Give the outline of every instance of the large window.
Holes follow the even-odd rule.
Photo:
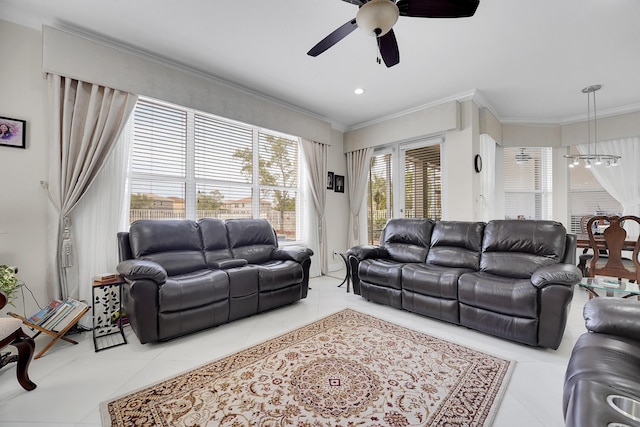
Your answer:
[[[584,216],[600,214],[613,214],[620,215],[622,211],[621,204],[616,200],[601,186],[592,173],[590,168],[586,168],[581,164],[578,166],[569,168],[569,179],[568,204],[570,223],[570,231],[574,233],[580,233],[580,219]],[[579,154],[575,146],[569,147],[569,154],[575,155]],[[602,165],[592,167],[606,167]]]
[[[207,217],[224,219],[237,218],[267,218],[282,240],[299,240],[300,223],[299,194],[300,180],[299,141],[297,137],[286,135],[192,110],[147,99],[140,99],[134,112],[133,131],[133,149],[131,169],[131,199],[130,222],[140,219],[198,219]]]
[[[505,147],[504,152],[504,181],[505,203],[505,219],[526,219],[547,220],[552,219],[552,149],[547,147],[523,148],[515,148]]]

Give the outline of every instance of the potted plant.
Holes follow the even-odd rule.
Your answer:
[[[7,297],[8,303],[14,306],[13,301],[16,297],[16,293],[18,289],[22,284],[17,278],[15,269],[6,265],[0,265],[0,289]]]

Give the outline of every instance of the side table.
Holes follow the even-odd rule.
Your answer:
[[[95,352],[122,345],[127,344],[123,328],[122,309],[122,285],[124,282],[120,280],[115,282],[107,283],[94,282],[92,289],[93,313],[93,337]]]
[[[345,277],[341,283],[341,284],[337,286],[340,287],[346,283],[347,285],[347,293],[351,292],[350,291],[351,277],[351,272],[350,265],[348,261],[348,257],[346,253],[342,252],[338,252],[339,255],[342,259],[345,265],[346,273],[345,272]]]

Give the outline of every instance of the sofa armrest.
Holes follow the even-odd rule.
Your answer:
[[[638,320],[640,317],[640,304],[637,300],[616,298],[603,298],[593,298],[586,303],[583,310],[586,328],[592,332],[608,334],[640,341],[640,324]]]
[[[380,246],[372,245],[358,245],[360,246],[355,246],[347,250],[347,254],[356,258],[360,261],[371,258],[388,258],[389,254],[386,248]]]
[[[118,264],[117,269],[118,273],[127,279],[132,280],[147,279],[159,284],[165,283],[168,277],[166,270],[162,266],[155,262],[141,259],[124,260]]]
[[[247,265],[248,261],[245,259],[238,258],[236,259],[226,259],[218,260],[214,262],[210,262],[210,265],[215,268],[224,270],[225,269],[240,267]]]
[[[284,260],[292,260],[301,263],[312,256],[313,252],[311,249],[298,247],[280,247],[274,249],[271,255],[271,259]]]
[[[531,282],[535,287],[540,288],[552,284],[557,284],[571,286],[575,285],[582,279],[582,275],[580,271],[575,265],[561,263],[559,264],[554,264],[542,267],[534,272],[531,277]]]

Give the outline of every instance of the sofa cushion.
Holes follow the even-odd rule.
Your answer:
[[[360,281],[381,286],[401,290],[402,267],[406,264],[396,262],[391,260],[381,259],[369,259],[359,262],[358,273]]]
[[[302,283],[303,277],[303,270],[301,264],[291,261],[274,260],[255,266],[258,270],[258,284],[260,292],[266,292],[287,287],[291,285]]]
[[[217,301],[224,300],[229,298],[229,279],[227,273],[221,270],[200,270],[190,273],[169,277],[166,283],[159,288],[158,303],[160,312],[168,312],[179,311],[205,305]]]
[[[131,224],[129,235],[132,253],[135,258],[153,261],[161,265],[166,271],[169,276],[177,275],[192,272],[206,268],[202,242],[199,227],[196,222],[188,220],[168,220],[164,221],[140,220]]]
[[[200,227],[205,257],[208,267],[218,268],[211,263],[219,260],[232,258],[232,255],[229,246],[227,234],[227,229],[223,220],[211,218],[205,218],[198,221]]]
[[[434,296],[449,299],[457,299],[458,295],[458,279],[464,273],[472,271],[471,269],[447,267],[437,265],[419,264],[407,264],[402,269],[402,289],[406,291],[419,293],[425,295]]]
[[[435,222],[427,219],[392,219],[388,221],[383,231],[381,238],[381,244],[387,251],[391,259],[400,262],[424,262],[428,253],[431,237],[431,232]]]
[[[270,223],[264,219],[233,219],[226,221],[230,249],[234,258],[240,258],[245,259],[251,264],[261,264],[270,260],[272,252],[277,246],[276,236]]]
[[[511,278],[529,278],[538,268],[548,265],[558,263],[562,260],[565,252],[566,230],[562,224],[552,221],[504,220],[495,220],[488,223],[485,228],[482,252],[480,262],[480,270],[488,273]]]
[[[531,283],[529,279],[518,279],[493,275],[485,272],[474,272],[472,273],[465,273],[460,276],[458,287],[458,296],[459,302],[470,306],[508,315],[519,317],[538,318],[538,294],[537,289]]]
[[[426,262],[429,264],[451,267],[467,268],[477,270],[479,269],[480,255],[482,248],[483,235],[485,224],[481,222],[438,221],[433,228],[431,238],[430,247]]]

